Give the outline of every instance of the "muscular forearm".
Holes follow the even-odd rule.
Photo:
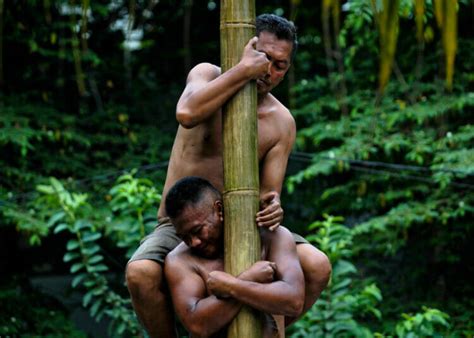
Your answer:
[[[240,89],[252,79],[247,74],[245,65],[239,64],[208,83],[203,87],[191,92],[178,103],[177,112],[178,121],[186,128],[192,128],[207,119],[218,110]]]
[[[234,279],[230,287],[230,296],[236,300],[253,308],[267,313],[288,316],[298,316],[302,310],[304,297],[298,290],[287,283],[283,281],[276,281],[271,283],[265,284],[246,281],[235,278]]]
[[[237,315],[241,308],[242,304],[235,300],[230,298],[226,299],[219,299],[212,295],[211,296],[198,300],[193,307],[186,312],[181,320],[189,332],[194,336],[203,337],[207,337],[219,331],[229,324],[233,318]]]

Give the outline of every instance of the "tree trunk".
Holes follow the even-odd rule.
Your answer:
[[[260,258],[260,240],[255,222],[255,218],[259,205],[259,186],[257,144],[257,98],[255,81],[244,86],[223,108],[223,141],[224,187],[225,245],[224,255],[225,271],[235,276],[239,274]],[[244,47],[251,37],[255,35],[255,5],[254,0],[239,1],[235,0],[221,0],[221,55],[222,73],[239,62]],[[228,331],[228,337],[235,338],[258,338],[262,336],[262,328],[260,316],[256,311],[248,307],[244,307],[230,325]]]

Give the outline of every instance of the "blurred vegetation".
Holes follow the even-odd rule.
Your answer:
[[[258,13],[271,12],[294,19],[299,31],[299,50],[286,82],[276,88],[275,95],[291,108],[298,125],[297,145],[290,159],[283,201],[286,224],[304,234],[330,257],[334,267],[331,283],[314,308],[287,332],[295,337],[384,336],[414,337],[443,336],[471,337],[474,333],[474,269],[469,259],[474,236],[472,222],[474,211],[474,76],[473,3],[469,1],[436,0],[432,1],[330,0],[320,2],[275,0],[257,4]],[[83,294],[83,305],[98,322],[108,318],[110,336],[140,335],[123,280],[123,268],[142,236],[153,228],[168,159],[176,127],[174,109],[188,70],[196,63],[206,61],[219,64],[219,3],[214,1],[182,1],[78,2],[23,1],[0,2],[0,214],[2,284],[0,290],[1,335],[82,335],[67,325],[62,332],[54,331],[62,309],[49,303],[30,288],[20,293],[11,283],[41,274],[63,273],[73,275],[72,287]],[[39,322],[20,325],[16,319],[34,317]],[[28,303],[38,304],[34,315]],[[26,256],[19,264],[11,257]]]
[[[8,284],[2,284],[0,288],[0,335],[3,337],[32,337],[37,336],[60,337],[83,338],[88,336],[77,329],[68,317],[68,312],[65,307],[55,299],[49,295],[41,293],[22,281],[11,279]]]

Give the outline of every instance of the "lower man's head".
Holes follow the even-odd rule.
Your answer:
[[[223,208],[220,194],[211,183],[204,179],[192,176],[186,177],[176,182],[168,192],[165,203],[166,211],[176,229],[177,234],[191,250],[200,256],[211,258],[216,257],[222,253]]]

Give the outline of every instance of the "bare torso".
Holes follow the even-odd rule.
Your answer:
[[[193,254],[190,249],[185,243],[180,243],[170,255],[178,256],[179,257],[180,264],[185,264],[190,272],[194,273],[200,276],[205,285],[211,271],[224,271],[224,262],[223,257],[211,259],[198,256]],[[264,314],[265,316],[263,338],[279,338],[284,337],[284,317],[274,315]],[[261,259],[266,260],[271,249],[271,241],[267,236],[263,235],[261,238],[262,242]],[[227,336],[227,331],[224,329],[212,335],[211,338],[223,338]],[[204,298],[210,295],[210,292],[206,289]],[[263,230],[264,234],[267,230]]]
[[[162,195],[162,201],[158,213],[158,217],[166,216],[164,202],[167,192],[176,181],[187,176],[198,176],[207,179],[219,190],[223,190],[222,136],[222,115],[220,110],[204,122],[191,129],[186,129],[179,125],[170,157],[167,175]],[[288,118],[292,118],[288,110],[271,94],[267,94],[264,98],[259,98],[257,109],[258,121],[258,153],[259,161],[262,162],[270,149],[275,146],[286,132]]]

